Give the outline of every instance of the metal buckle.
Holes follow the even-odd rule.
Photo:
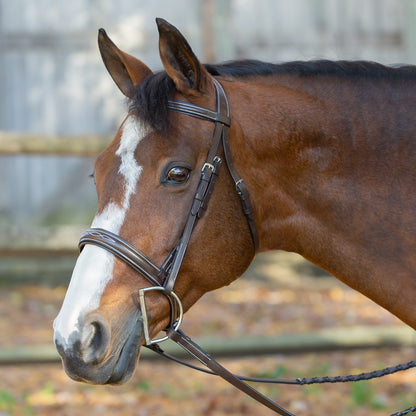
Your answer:
[[[210,171],[214,171],[215,169],[214,165],[209,163],[204,163],[204,164],[201,171],[204,172],[205,170],[205,168],[208,168],[212,170]]]
[[[138,291],[139,299],[139,303],[141,314],[142,314],[143,330],[145,341],[145,345],[150,345],[159,343],[165,341],[170,337],[166,336],[152,340],[150,339],[147,313],[145,299],[145,293],[151,291],[159,291],[163,293],[168,299],[171,306],[171,315],[170,319],[172,328],[174,331],[178,330],[182,322],[183,318],[183,308],[180,300],[178,296],[172,291],[169,292],[163,287],[154,286],[141,289]],[[175,304],[177,307],[176,309]]]
[[[213,164],[205,162],[201,170],[203,173],[205,169],[207,166],[213,172],[215,172],[216,168],[216,165],[221,162],[221,158],[219,156],[215,156],[213,160]]]
[[[235,181],[235,185],[237,193],[240,197],[243,195],[243,192],[241,188],[240,187],[241,184],[245,184],[244,180],[240,178],[236,183]]]

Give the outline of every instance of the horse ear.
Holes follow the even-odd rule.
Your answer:
[[[177,90],[185,94],[193,94],[196,92],[201,92],[205,90],[209,84],[212,84],[211,78],[205,67],[201,64],[184,37],[175,27],[163,19],[157,17],[156,21],[159,32],[159,52],[162,63],[168,75],[174,82]]]
[[[132,98],[136,86],[140,84],[145,77],[152,73],[152,72],[146,65],[136,58],[120,50],[107,35],[104,29],[99,29],[98,42],[100,52],[104,63],[109,73],[119,88],[125,96]]]

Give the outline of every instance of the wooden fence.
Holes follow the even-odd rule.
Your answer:
[[[314,352],[333,351],[387,347],[410,347],[415,345],[415,333],[411,328],[394,326],[388,327],[374,327],[364,326],[352,328],[334,328],[317,330],[308,333],[294,334],[281,334],[277,336],[259,337],[248,337],[233,339],[228,339],[212,337],[196,339],[197,343],[215,357],[227,357],[256,356],[276,354],[300,354]],[[52,344],[47,346],[33,346],[5,349],[0,348],[0,365],[40,363],[61,361],[55,348]],[[190,358],[179,345],[172,343],[166,343],[162,347],[167,353],[179,358]],[[148,359],[158,359],[162,357],[145,348],[140,353]]]
[[[0,155],[34,154],[63,155],[67,156],[74,155],[83,157],[92,156],[96,156],[99,152],[105,148],[111,139],[105,137],[94,135],[70,136],[50,136],[22,133],[0,131]]]

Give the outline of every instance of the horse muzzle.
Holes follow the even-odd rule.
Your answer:
[[[136,319],[132,320],[133,324],[118,331],[112,331],[109,323],[97,313],[87,317],[83,324],[78,325],[79,330],[74,332],[66,339],[61,336],[58,330],[55,331],[54,340],[57,349],[61,357],[66,372],[73,380],[94,384],[121,384],[129,380],[133,373],[139,356],[140,347],[143,335],[141,315],[137,312]]]

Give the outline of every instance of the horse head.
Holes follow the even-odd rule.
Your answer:
[[[169,102],[174,100],[213,110],[216,104],[214,78],[199,61],[180,32],[164,20],[158,19],[160,57],[165,71],[155,74],[141,61],[119,49],[101,29],[99,33],[99,47],[105,66],[118,87],[130,102],[129,111],[113,140],[94,162],[94,174],[99,206],[91,227],[104,229],[118,236],[145,254],[155,265],[161,265],[174,248],[181,237],[201,175],[201,170],[210,147],[214,129],[212,122],[169,110]],[[109,251],[94,245],[86,245],[79,256],[61,310],[54,323],[54,339],[68,375],[74,379],[99,384],[121,384],[130,378],[138,360],[140,348],[144,343],[142,311],[138,306],[138,290],[151,286],[146,279]],[[252,260],[254,253],[252,240],[233,180],[224,170],[219,176],[205,213],[194,227],[175,285],[175,292],[186,311],[205,293],[228,284],[240,276]],[[151,291],[146,296],[146,310],[150,337],[154,337],[168,325],[171,319],[171,305],[168,298],[160,291]],[[238,148],[242,138],[238,124],[231,124],[229,133],[232,150],[240,168],[244,167]]]

